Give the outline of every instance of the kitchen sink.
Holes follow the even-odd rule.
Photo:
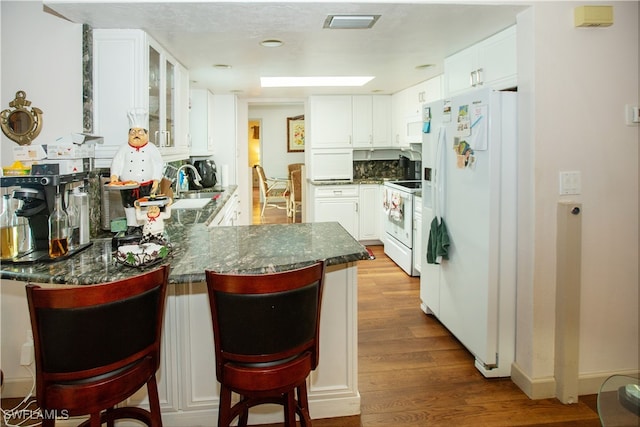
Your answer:
[[[190,192],[180,193],[180,198],[183,199],[210,199],[215,198],[223,193],[221,192],[223,191],[209,191],[205,192]]]

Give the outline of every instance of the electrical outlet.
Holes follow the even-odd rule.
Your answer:
[[[34,361],[34,347],[32,329],[27,329],[26,335],[26,339],[22,346],[20,360],[20,364],[23,366],[30,366]]]
[[[23,366],[29,366],[33,363],[34,359],[34,349],[33,342],[25,342],[22,346],[21,352],[20,363]]]

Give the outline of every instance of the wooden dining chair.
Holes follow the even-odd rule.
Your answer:
[[[296,427],[296,413],[302,426],[311,426],[308,402],[306,380],[310,373],[318,366],[320,313],[324,279],[324,263],[319,262],[309,266],[284,272],[265,274],[224,274],[206,270],[206,278],[212,318],[216,364],[216,375],[221,387],[218,422],[219,427],[229,426],[234,418],[239,417],[238,426],[247,426],[249,408],[266,403],[277,403],[284,406],[285,427]],[[239,401],[232,405],[232,392],[240,395]]]
[[[294,163],[288,164],[288,168],[290,187],[289,202],[287,216],[293,218],[293,222],[295,222],[296,209],[302,206],[302,188],[301,186],[302,170],[304,163]]]
[[[264,217],[264,212],[267,207],[274,207],[280,209],[286,209],[288,213],[289,199],[289,190],[288,179],[267,178],[261,165],[253,165],[259,178],[259,185],[262,202],[261,217]]]
[[[36,400],[43,414],[42,427],[55,426],[55,416],[68,417],[90,415],[89,419],[79,425],[96,427],[105,422],[112,427],[116,419],[126,418],[139,420],[149,426],[158,427],[162,424],[155,372],[159,369],[161,337],[169,267],[163,266],[155,270],[130,278],[102,284],[59,288],[44,288],[32,284],[26,285],[26,290],[34,341],[36,372]],[[148,389],[150,411],[137,407],[116,407],[145,385]]]
[[[301,170],[300,169],[296,170],[293,170],[290,175],[291,179],[290,205],[289,207],[290,215],[292,218],[292,222],[296,223],[296,213],[302,211],[302,187]]]

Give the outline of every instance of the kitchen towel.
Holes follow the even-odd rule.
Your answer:
[[[399,222],[403,220],[404,206],[404,201],[402,197],[399,192],[392,192],[391,194],[389,211],[388,216],[391,221]]]
[[[428,263],[433,264],[440,264],[441,259],[448,260],[448,251],[450,243],[448,232],[444,220],[435,216],[431,223],[428,241],[426,258]]]

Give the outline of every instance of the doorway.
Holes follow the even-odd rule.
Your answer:
[[[261,133],[262,123],[260,119],[249,119],[248,126],[248,158],[249,166],[252,171],[252,189],[258,189],[258,177],[253,165],[260,164],[261,154]]]

